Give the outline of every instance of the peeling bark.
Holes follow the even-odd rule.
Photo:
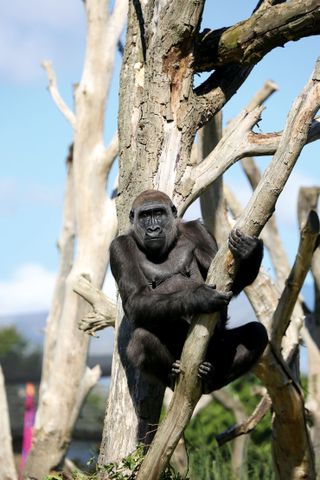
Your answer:
[[[309,311],[306,316],[305,325],[303,332],[303,338],[307,347],[308,357],[308,395],[306,405],[310,413],[312,423],[311,430],[311,436],[315,452],[315,456],[318,470],[320,467],[319,461],[320,457],[320,248],[318,246],[313,255],[311,270],[313,278],[314,284],[315,299],[313,311]],[[299,224],[303,223],[310,210],[317,210],[318,203],[320,192],[320,187],[306,187],[300,189],[298,203],[298,214]]]
[[[0,446],[1,444],[0,453],[0,478],[3,480],[17,480],[18,478],[17,473],[15,468],[13,451],[12,446],[12,440],[10,428],[10,424],[9,413],[6,395],[4,379],[1,366],[0,367]]]
[[[254,193],[244,213],[238,221],[236,225],[246,233],[252,235],[258,235],[273,211],[276,201],[284,186],[306,141],[308,131],[314,116],[320,105],[319,63],[317,64],[314,74],[302,93],[296,100],[291,110],[277,151]],[[159,427],[153,443],[140,469],[138,476],[139,480],[145,479],[152,480],[159,478],[192,414],[193,409],[201,394],[200,382],[197,378],[198,365],[203,361],[205,350],[217,320],[217,316],[202,315],[194,320],[184,347],[181,360],[181,371],[167,415]],[[235,272],[235,265],[226,245],[219,250],[213,261],[208,274],[207,282],[217,285],[218,290],[228,291]],[[301,429],[298,433],[300,442],[291,463],[287,462],[286,471],[290,474],[281,478],[289,478],[292,473],[314,478],[314,469],[312,455],[310,458],[310,448],[300,448],[309,443],[308,435],[304,421]],[[275,422],[290,424],[292,417],[280,416],[275,416]],[[276,468],[283,468],[283,456],[282,461]],[[196,353],[193,347],[196,343],[198,347]],[[283,440],[279,444],[280,448],[284,445]],[[281,390],[277,399],[281,399]]]
[[[259,9],[248,19],[230,27],[217,30],[206,30],[199,35],[195,55],[195,71],[209,71],[231,63],[253,65],[257,63],[270,51],[276,47],[282,46],[289,41],[295,41],[303,37],[319,34],[320,30],[319,22],[320,18],[320,8],[318,0],[307,0],[303,2],[299,0],[293,0],[264,9]]]
[[[50,361],[45,360],[44,368],[51,367],[42,390],[35,424],[33,446],[27,461],[26,474],[28,478],[41,479],[62,460],[70,442],[72,430],[84,399],[100,375],[100,369],[96,367],[90,371],[86,366],[86,360],[88,348],[88,337],[78,329],[78,322],[88,311],[87,303],[73,291],[74,284],[79,275],[84,274],[88,275],[96,287],[101,287],[108,263],[108,249],[117,229],[114,201],[106,197],[106,176],[114,158],[114,146],[106,150],[103,140],[105,104],[112,75],[114,59],[118,41],[126,19],[127,4],[125,0],[116,0],[112,14],[108,12],[108,0],[88,0],[85,4],[87,16],[87,48],[82,78],[75,92],[75,115],[68,116],[74,129],[73,155],[72,168],[69,172],[72,176],[72,225],[76,224],[77,247],[71,268],[70,261],[62,267],[68,271],[60,272],[58,281],[59,311],[55,312],[47,343],[48,347],[46,353]],[[57,342],[58,328],[61,333]],[[58,97],[53,95],[54,101]]]

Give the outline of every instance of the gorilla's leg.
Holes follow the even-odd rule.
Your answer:
[[[156,335],[142,328],[137,328],[134,331],[127,348],[127,355],[130,362],[136,367],[141,369],[146,374],[153,379],[156,379],[167,386],[170,381],[170,375],[173,363],[176,359],[170,352],[166,346],[162,343]]]
[[[227,330],[219,329],[213,336],[210,342],[207,354],[206,362],[203,364],[208,368],[203,368],[199,370],[200,375],[203,379],[203,387],[204,393],[219,389],[242,375],[250,370],[260,357],[264,350],[268,342],[268,338],[266,330],[264,326],[257,322],[251,322],[233,329]]]

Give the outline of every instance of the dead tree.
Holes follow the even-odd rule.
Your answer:
[[[277,150],[269,166],[265,172],[246,209],[237,222],[237,226],[252,235],[258,235],[274,210],[275,204],[307,139],[309,128],[320,104],[319,62],[314,73],[301,95],[296,100],[291,110]],[[174,396],[167,415],[158,430],[154,441],[139,472],[138,479],[157,479],[168,461],[183,430],[187,424],[200,394],[200,384],[196,382],[198,365],[203,361],[206,346],[215,323],[210,316],[201,316],[193,323],[182,354],[181,363],[182,374],[175,389]],[[274,426],[278,435],[277,441],[274,446],[278,478],[315,478],[312,452],[305,420],[304,407],[298,390],[287,391],[285,396],[282,389],[289,374],[267,349],[264,365],[269,368],[260,370],[260,377],[269,390],[275,411]],[[236,268],[226,245],[218,251],[208,274],[207,282],[215,284],[222,290],[228,290]],[[294,456],[286,457],[291,448],[285,448],[290,432],[299,437],[294,443]],[[197,352],[191,347],[197,343]],[[284,408],[284,402],[288,409]]]
[[[299,392],[299,368],[296,361],[298,359],[301,336],[303,329],[304,314],[302,306],[302,297],[298,296],[306,274],[311,265],[315,265],[318,251],[313,251],[318,242],[319,226],[319,221],[314,211],[317,203],[317,188],[301,189],[299,205],[301,229],[301,239],[295,262],[290,272],[289,264],[278,233],[275,218],[271,218],[267,224],[263,234],[264,239],[272,260],[276,275],[276,285],[272,284],[265,274],[253,286],[247,289],[247,294],[254,308],[258,318],[271,326],[271,345],[279,360],[283,359],[287,360],[287,367],[291,372],[292,379],[291,383]],[[265,395],[261,402],[249,418],[243,422],[218,435],[217,439],[220,445],[233,438],[250,432],[270,408],[271,402],[269,395]],[[260,180],[260,173],[252,158],[247,158],[241,162],[246,174],[253,188],[256,188]],[[285,453],[289,460],[288,465],[296,458],[297,448],[300,439],[296,437],[293,442],[287,442],[286,451],[279,451],[278,442],[274,442],[274,453],[276,458]],[[241,208],[230,191],[226,190],[227,200],[235,216],[240,216]],[[295,475],[298,479],[304,472],[293,464],[288,470],[276,471],[281,476]],[[314,399],[312,384],[317,382],[313,369],[314,361],[310,371],[310,399]],[[282,411],[293,409],[289,405],[291,395],[286,394],[281,405]],[[305,334],[306,342],[311,351],[312,359],[317,350],[307,334]],[[269,389],[275,397],[278,388],[277,383],[273,382]],[[278,438],[277,422],[274,422],[275,433],[273,439]],[[276,292],[284,289],[278,302]],[[288,419],[293,417],[294,411],[286,413]],[[313,439],[313,446],[316,452],[317,442]],[[299,397],[304,400],[300,389]],[[281,338],[286,330],[286,337]],[[299,401],[292,404],[298,406]],[[259,375],[259,367],[256,371]],[[261,363],[266,360],[266,356]],[[276,461],[276,466],[280,463]]]
[[[18,478],[14,462],[14,458],[12,446],[12,440],[10,426],[10,421],[4,379],[1,366],[0,367],[0,443],[1,447],[0,452],[0,478],[4,480],[16,480]]]
[[[98,287],[102,286],[108,262],[108,251],[110,243],[117,231],[117,224],[114,201],[106,196],[106,184],[109,172],[117,153],[117,136],[106,149],[103,141],[105,105],[111,81],[117,45],[126,20],[127,4],[126,0],[116,0],[112,13],[109,13],[109,0],[86,0],[85,5],[87,17],[87,45],[82,78],[75,92],[75,113],[70,110],[60,96],[54,72],[49,62],[44,63],[49,79],[49,89],[56,104],[73,128],[74,135],[72,152],[69,156],[63,227],[59,243],[61,254],[60,268],[56,284],[52,307],[47,323],[39,407],[37,411],[32,451],[29,456],[26,468],[26,477],[41,479],[62,460],[70,442],[72,430],[85,397],[100,376],[100,368],[89,369],[86,365],[88,337],[78,330],[78,322],[88,310],[87,304],[72,290],[76,279],[83,273]]]
[[[320,10],[317,2],[308,2],[301,6],[301,2],[295,1],[278,5],[264,1],[248,20],[221,31],[199,33],[204,1],[186,2],[176,0],[168,2],[130,2],[128,28],[121,79],[119,127],[120,164],[117,206],[120,233],[127,229],[129,208],[133,198],[145,188],[159,188],[171,196],[181,215],[191,203],[229,167],[243,156],[273,154],[278,149],[284,156],[285,144],[295,128],[289,125],[284,134],[264,135],[252,133],[252,128],[259,119],[262,107],[243,111],[212,152],[199,164],[193,164],[191,151],[197,131],[219,111],[245,80],[255,64],[268,51],[290,39],[320,32],[313,19],[319,16]],[[130,333],[130,326],[121,324],[122,312],[119,304],[116,327],[121,333],[114,351],[112,381],[99,462],[101,466],[110,460],[119,459],[135,448],[138,439],[150,442],[147,433],[155,428],[161,402],[161,392],[144,383],[139,373],[127,371],[127,376],[119,356]],[[303,120],[299,116],[299,123],[305,135],[303,139],[294,131],[293,137],[298,140],[293,149],[294,156],[298,155],[307,137],[317,104],[314,90],[313,102]],[[250,214],[242,225],[245,231],[258,233],[270,215],[280,189],[269,194],[274,203],[265,204],[264,218],[259,220],[259,228],[248,225]],[[214,68],[215,72],[199,87],[193,88],[194,73]],[[140,473],[149,479],[154,478],[154,470],[161,471],[157,460],[151,469],[150,462]],[[191,340],[187,351],[194,364],[190,371],[195,371],[197,362],[193,357]],[[216,284],[225,288],[229,281],[222,276]],[[257,32],[260,41],[255,42],[251,35],[248,41],[248,32]],[[190,394],[194,399],[200,393],[196,387]],[[312,81],[315,86],[318,82],[316,76]],[[288,159],[280,158],[284,165]],[[166,453],[165,464],[170,455]]]
[[[315,251],[312,258],[311,271],[313,279],[315,299],[313,309],[310,309],[304,305],[306,316],[305,327],[303,330],[303,339],[307,347],[308,357],[308,395],[306,405],[310,415],[312,424],[311,431],[311,436],[314,447],[317,466],[319,469],[320,441],[320,370],[319,366],[320,356],[320,248],[318,247]],[[298,208],[298,216],[300,225],[304,223],[307,215],[310,210],[317,210],[317,206],[320,193],[320,186],[315,187],[309,187],[301,188],[299,193]]]

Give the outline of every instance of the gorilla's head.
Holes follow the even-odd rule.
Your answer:
[[[156,257],[162,257],[167,253],[177,237],[177,211],[170,198],[163,192],[155,190],[146,190],[136,197],[132,205],[130,213],[130,220],[135,238],[138,244],[149,256]]]

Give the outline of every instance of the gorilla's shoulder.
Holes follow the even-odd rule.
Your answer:
[[[131,233],[130,231],[129,233],[120,235],[113,239],[110,246],[110,251],[112,255],[112,253],[116,253],[119,251],[128,251],[128,249],[130,249],[134,248],[135,244],[135,242]]]
[[[215,247],[215,241],[212,235],[206,227],[201,220],[194,220],[186,222],[182,222],[179,227],[180,233],[184,235],[188,238],[199,247],[205,248],[210,245]]]
[[[180,223],[179,228],[180,232],[186,234],[186,235],[201,234],[208,233],[208,232],[206,228],[200,219],[196,219],[198,220],[194,220]]]

